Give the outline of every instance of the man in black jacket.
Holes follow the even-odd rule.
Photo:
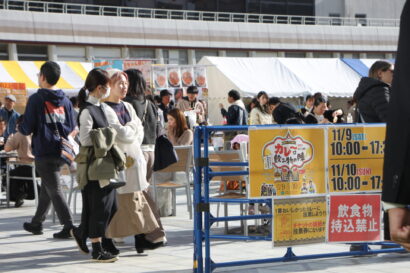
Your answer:
[[[294,123],[303,123],[302,120],[302,115],[301,113],[297,111],[295,107],[289,103],[287,103],[281,102],[279,98],[275,97],[271,97],[268,102],[269,108],[272,113],[275,122],[279,124],[287,124],[290,119],[294,119],[300,121],[298,122],[291,122]]]
[[[410,117],[410,111],[408,104],[410,97],[408,90],[410,83],[410,79],[409,75],[410,69],[410,39],[408,30],[410,26],[410,1],[408,0],[405,4],[401,17],[399,40],[391,98],[388,111],[384,165],[382,197],[384,208],[388,210],[390,225],[390,233],[392,241],[402,244],[408,250],[410,250],[410,210],[407,208],[410,203],[410,169],[408,166],[410,162],[410,125],[408,121]]]
[[[242,101],[241,100],[240,94],[238,91],[234,90],[230,90],[228,93],[228,101],[231,105],[229,106],[228,111],[226,111],[222,103],[220,104],[219,105],[221,109],[221,113],[224,118],[226,118],[227,123],[225,124],[230,125],[247,125],[248,114],[247,113],[245,109],[245,107]]]

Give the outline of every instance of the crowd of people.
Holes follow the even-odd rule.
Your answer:
[[[166,193],[155,203],[150,188],[155,160],[155,145],[157,137],[163,135],[171,145],[192,145],[193,137],[192,127],[206,122],[206,104],[198,99],[198,88],[192,87],[188,88],[187,97],[175,96],[177,103],[170,100],[171,93],[167,90],[160,91],[161,103],[156,105],[155,98],[147,93],[146,81],[139,70],[131,69],[124,71],[113,69],[104,70],[96,68],[89,72],[84,85],[77,96],[69,99],[64,92],[55,86],[60,77],[61,69],[57,63],[49,61],[42,65],[38,76],[39,90],[28,99],[24,116],[13,110],[16,99],[13,95],[6,96],[4,107],[0,109],[1,133],[5,152],[16,150],[20,159],[35,163],[37,175],[41,178],[40,194],[36,211],[31,220],[22,224],[25,230],[35,235],[43,234],[43,224],[52,204],[63,229],[52,236],[57,239],[74,238],[80,250],[85,253],[91,253],[92,259],[97,262],[115,262],[120,252],[114,242],[128,236],[134,236],[136,252],[142,253],[147,249],[155,249],[166,244],[166,235],[160,219],[160,211],[167,217],[171,204],[171,200]],[[76,226],[64,195],[60,179],[60,169],[66,162],[60,157],[64,140],[79,146],[79,151],[71,167],[76,169],[78,186],[81,191],[83,204],[80,224]],[[24,179],[22,183],[13,180],[11,184],[10,196],[16,207],[21,206],[25,199],[33,199],[32,181]],[[10,171],[19,175],[31,177],[31,171],[22,166]],[[87,244],[88,239],[91,243],[92,251]],[[191,115],[191,119],[186,118],[187,113]]]
[[[218,105],[221,110],[221,114],[228,125],[257,125],[280,124],[316,124],[341,123],[345,123],[344,113],[342,109],[332,109],[329,101],[326,96],[320,93],[316,93],[312,95],[307,96],[303,107],[299,109],[290,103],[281,101],[279,97],[271,97],[264,91],[260,91],[251,101],[246,107],[241,99],[240,94],[237,90],[232,90],[228,92],[228,103],[231,103],[227,111],[222,103]]]

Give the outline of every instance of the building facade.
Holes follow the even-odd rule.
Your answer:
[[[315,17],[275,15],[261,14],[219,13],[179,10],[158,10],[143,8],[128,8],[126,4],[132,5],[129,0],[120,2],[126,7],[105,6],[92,6],[64,3],[51,3],[35,1],[4,1],[0,5],[0,60],[53,60],[90,61],[94,59],[152,59],[157,63],[182,64],[195,64],[204,56],[255,57],[334,57],[357,58],[394,58],[397,45],[399,23],[397,19],[372,19],[366,14],[366,18],[342,18],[352,13],[346,13],[347,2],[362,7],[357,3],[365,1],[338,1],[334,0],[318,1],[244,1],[246,8],[253,2],[261,4],[274,3],[281,3],[288,7],[293,3],[315,4],[324,13],[340,13],[340,17]],[[150,2],[156,5],[162,1],[134,1],[141,5]],[[390,0],[397,9],[404,0]],[[186,4],[195,2],[195,8],[200,1],[181,1],[170,2]],[[117,1],[99,1],[108,5]],[[76,1],[71,2],[84,2],[97,3],[98,1]],[[329,4],[325,9],[324,2]]]

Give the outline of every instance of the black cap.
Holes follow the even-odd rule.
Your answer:
[[[187,89],[187,93],[190,94],[188,93],[194,94],[198,94],[198,92],[199,92],[197,87],[195,86],[189,86]]]
[[[165,89],[160,91],[160,96],[161,98],[165,96],[171,96],[172,94],[169,90]]]

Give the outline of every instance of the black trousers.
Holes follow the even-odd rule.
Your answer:
[[[98,181],[89,181],[82,191],[83,204],[80,227],[83,238],[94,238],[105,237],[105,233],[108,226],[117,209],[116,190],[108,186],[101,188]]]

